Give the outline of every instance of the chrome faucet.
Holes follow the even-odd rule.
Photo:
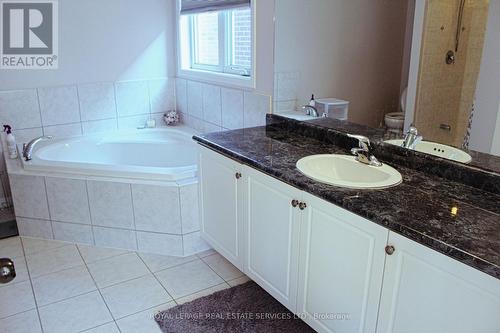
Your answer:
[[[420,135],[418,135],[418,131],[416,127],[413,125],[411,125],[405,135],[404,140],[402,144],[402,147],[409,149],[415,149],[416,145],[424,138]]]
[[[310,115],[314,117],[319,117],[319,113],[315,106],[308,105],[304,105],[303,107],[302,105],[302,110],[304,110],[307,115]]]
[[[32,152],[36,144],[41,141],[48,140],[54,138],[51,136],[40,136],[28,142],[23,144],[23,156],[26,161],[28,161],[32,159]]]
[[[366,136],[358,135],[346,134],[351,138],[357,139],[359,144],[359,148],[352,148],[351,153],[356,156],[356,160],[362,163],[369,165],[379,167],[383,164],[373,155],[371,146],[370,141]]]

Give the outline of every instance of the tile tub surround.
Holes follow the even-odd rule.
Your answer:
[[[198,211],[197,179],[185,180],[181,183],[158,181],[141,181],[87,176],[65,175],[50,175],[29,173],[19,169],[15,172],[10,165],[9,177],[14,201],[14,207],[20,235],[24,236],[94,245],[168,255],[185,256],[209,249],[208,245],[200,238],[200,231]]]
[[[40,333],[57,332],[162,333],[153,317],[155,313],[248,281],[246,276],[218,254],[210,251],[183,258],[92,246],[71,244],[66,242],[19,237],[0,240],[0,252],[6,254],[13,259],[18,274],[14,280],[4,285],[0,285],[0,326],[2,332],[16,333],[21,332]],[[41,273],[40,267],[46,267],[45,271]],[[131,264],[137,269],[129,269]]]
[[[175,108],[175,78],[160,78],[151,80],[89,83],[74,85],[10,91],[0,91],[0,123],[12,125],[17,142],[21,143],[40,135],[46,135],[65,136],[132,128],[143,125],[148,118],[153,118],[159,121],[165,111]]]
[[[384,130],[353,123],[327,118],[308,121],[299,121],[274,114],[269,114],[266,119],[268,126],[280,129],[292,135],[302,135],[322,141],[331,142],[348,150],[352,147],[357,146],[356,140],[345,137],[346,132],[367,136],[371,141],[377,157],[384,159],[388,162],[398,164],[413,169],[417,169],[426,173],[469,185],[485,191],[500,194],[500,157],[477,152],[470,152],[473,157],[473,162],[469,164],[464,164],[384,143]]]
[[[407,167],[391,163],[403,176],[403,183],[398,186],[381,190],[356,190],[337,187],[320,183],[306,177],[294,165],[301,158],[309,155],[331,153],[349,154],[350,146],[346,147],[344,136],[333,133],[331,138],[337,135],[341,140],[320,140],[305,136],[290,132],[278,126],[252,128],[214,133],[194,137],[198,142],[237,161],[261,171],[289,184],[348,210],[417,242],[500,279],[500,195],[479,189]],[[380,158],[384,162],[390,162],[384,158]]]
[[[250,91],[225,87],[178,78],[175,83],[176,87],[176,106],[178,111],[181,112],[182,120],[185,124],[203,133],[265,125],[265,115],[271,112],[271,96],[265,95]]]

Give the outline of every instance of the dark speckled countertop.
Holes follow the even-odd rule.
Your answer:
[[[335,153],[350,154],[345,145],[322,141],[312,136],[298,135],[279,127],[265,126],[252,128],[207,134],[193,137],[196,141],[235,160],[259,170],[293,186],[339,206],[444,254],[495,277],[500,279],[500,194],[487,191],[390,162],[403,176],[403,184],[391,188],[380,190],[356,190],[337,187],[314,181],[301,174],[295,165],[300,158],[314,154]],[[387,159],[381,157],[382,161],[388,163]]]

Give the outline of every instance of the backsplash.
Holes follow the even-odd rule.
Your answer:
[[[227,129],[234,129],[265,125],[266,119],[266,114],[271,112],[271,96],[256,93],[239,89],[229,88],[177,78],[176,81],[176,100],[177,110],[181,112],[183,121],[185,124],[201,132],[212,132]]]

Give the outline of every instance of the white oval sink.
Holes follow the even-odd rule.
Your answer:
[[[397,185],[402,182],[402,176],[397,170],[385,164],[380,167],[372,166],[358,162],[354,156],[330,154],[314,155],[305,157],[299,160],[296,165],[301,172],[308,177],[320,182],[336,186],[357,189],[381,189]]]
[[[472,158],[469,154],[457,148],[438,143],[427,141],[420,141],[416,146],[414,150],[432,155],[451,160],[463,163],[471,163]],[[384,141],[387,143],[399,146],[402,146],[403,140],[398,139],[396,140],[390,140]]]

